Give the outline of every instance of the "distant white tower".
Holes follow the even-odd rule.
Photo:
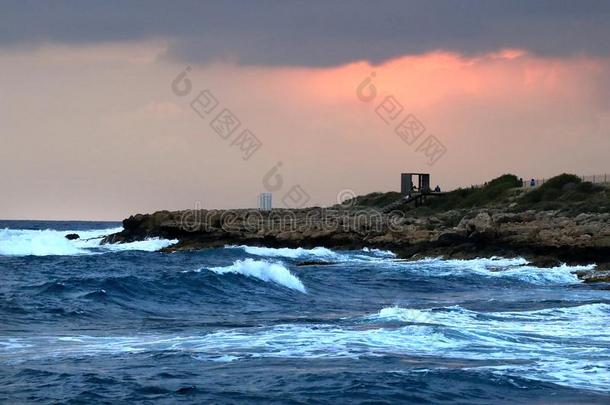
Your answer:
[[[259,209],[263,211],[270,211],[272,208],[272,193],[261,193],[259,196]]]

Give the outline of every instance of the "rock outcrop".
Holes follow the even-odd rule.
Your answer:
[[[273,247],[312,247],[319,246],[342,249],[355,249],[370,247],[392,250],[404,258],[435,256],[466,258],[498,255],[507,257],[522,256],[541,266],[553,266],[563,262],[570,264],[597,264],[600,269],[610,268],[610,214],[583,214],[573,217],[554,211],[536,211],[514,212],[498,209],[453,210],[426,217],[413,217],[398,211],[383,213],[373,210],[311,208],[298,210],[275,210],[268,212],[253,210],[211,210],[161,211],[151,214],[138,214],[123,221],[124,231],[106,237],[102,243],[116,243],[140,240],[150,237],[178,239],[179,243],[168,247],[165,251],[189,250],[223,246],[229,244],[243,244]]]

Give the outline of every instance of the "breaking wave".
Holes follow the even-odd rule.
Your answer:
[[[397,259],[393,252],[369,248],[364,248],[358,251],[347,251],[337,252],[327,248],[317,247],[312,249],[298,248],[274,248],[247,246],[227,246],[227,248],[240,249],[251,255],[272,258],[323,260],[342,263],[358,263],[365,262],[373,264],[378,268],[384,270],[393,269],[399,271],[407,271],[422,275],[433,277],[467,277],[476,276],[511,280],[524,283],[541,285],[550,284],[570,284],[581,283],[575,272],[593,270],[596,265],[576,266],[571,266],[564,264],[551,268],[541,268],[533,266],[524,258],[503,258],[499,257],[468,259],[453,259],[429,258],[413,261],[401,259]]]
[[[393,321],[449,327],[465,330],[481,331],[485,330],[515,334],[535,334],[539,336],[558,338],[575,337],[582,337],[586,336],[593,340],[600,340],[610,342],[610,330],[607,330],[607,320],[610,315],[610,304],[596,303],[577,306],[553,308],[529,311],[479,312],[466,309],[460,306],[456,306],[426,309],[405,308],[396,306],[383,308],[376,314],[366,319],[377,321]]]
[[[249,246],[241,245],[243,246],[233,246],[242,249],[248,254],[267,257],[281,257],[294,259],[308,257],[314,257],[330,259],[339,257],[340,255],[327,248],[321,247],[317,247],[312,249],[298,248],[273,248]]]
[[[207,269],[218,274],[238,274],[259,279],[266,282],[272,282],[301,292],[306,294],[306,290],[302,282],[280,263],[276,263],[265,261],[259,261],[248,258],[249,259],[239,260],[229,266],[221,267],[214,267]]]
[[[324,247],[317,247],[309,249],[303,248],[277,248],[261,247],[241,245],[242,246],[227,246],[227,248],[237,248],[242,250],[251,255],[265,257],[293,259],[304,259],[323,260],[337,262],[353,262],[372,261],[381,262],[389,259],[393,259],[397,256],[393,252],[370,248],[364,248],[358,251],[344,251],[340,253]]]
[[[522,375],[534,379],[573,387],[592,388],[604,391],[610,390],[610,353],[608,349],[610,342],[610,332],[607,319],[610,315],[610,304],[596,303],[570,307],[550,308],[532,311],[478,312],[457,306],[427,309],[388,307],[381,309],[377,314],[363,318],[370,322],[399,322],[430,329],[452,340],[450,347],[437,346],[434,350],[448,357],[482,360],[488,359],[509,360],[515,363],[481,367],[502,374]],[[433,338],[430,342],[432,349],[437,344]],[[596,366],[590,363],[596,357]]]
[[[458,306],[427,309],[413,309],[397,307],[383,308],[376,314],[353,319],[359,322],[371,323],[368,327],[344,324],[283,324],[263,327],[226,329],[198,335],[177,336],[172,334],[104,337],[87,336],[37,337],[0,341],[0,353],[19,359],[50,356],[60,351],[64,356],[80,357],[120,353],[133,353],[175,351],[185,352],[200,360],[227,362],[250,358],[304,358],[308,359],[377,357],[382,356],[441,356],[448,358],[485,362],[480,366],[469,367],[475,369],[488,369],[495,373],[521,376],[562,385],[606,391],[610,390],[610,355],[609,351],[610,331],[604,325],[610,313],[610,304],[588,304],[574,307],[517,312],[475,312]],[[235,269],[247,267],[252,269],[253,265],[234,264]],[[226,273],[228,268],[221,268],[220,273]],[[387,325],[398,321],[400,325]]]
[[[66,256],[96,254],[107,252],[112,252],[133,250],[142,251],[155,251],[174,244],[178,241],[155,238],[129,243],[100,245],[102,238],[107,235],[121,231],[123,228],[112,228],[95,230],[61,231],[47,229],[43,230],[9,229],[0,229],[0,255],[9,256]],[[81,238],[74,240],[68,240],[65,236],[74,232]]]
[[[438,384],[425,399],[432,401],[464,394],[464,382],[493,399],[521,395],[525,392],[571,392],[576,401],[586,391],[602,397],[610,393],[610,301],[604,287],[578,283],[575,272],[594,269],[594,265],[538,268],[522,258],[483,258],[471,260],[447,260],[432,258],[415,261],[399,259],[391,252],[370,248],[337,252],[323,247],[288,249],[240,246],[164,255],[117,253],[125,251],[156,251],[177,241],[154,239],[123,244],[99,245],[103,236],[120,231],[116,223],[62,223],[57,230],[45,229],[58,224],[43,223],[28,231],[26,224],[0,230],[0,288],[0,367],[16,369],[6,380],[22,392],[65,393],[66,379],[50,374],[58,370],[83,370],[82,365],[93,365],[105,375],[117,375],[166,387],[165,371],[154,377],[148,370],[167,369],[202,380],[216,378],[210,385],[226,391],[226,381],[280,381],[283,387],[298,387],[303,377],[298,373],[286,380],[286,368],[305,360],[315,383],[298,388],[305,392],[340,392],[342,383],[363,384],[387,383],[389,375],[396,377],[395,394],[419,389],[412,373],[426,374],[422,385]],[[216,362],[232,362],[219,376]],[[73,373],[80,391],[67,393],[72,396],[80,394],[81,373]],[[130,385],[122,385],[124,399],[130,397]],[[28,378],[33,369],[50,375]],[[67,233],[78,233],[79,240],[66,240]],[[450,395],[437,387],[457,387]],[[497,385],[515,380],[521,386]],[[335,384],[338,374],[347,379]],[[20,259],[29,255],[50,257]]]
[[[402,266],[407,269],[412,270],[424,275],[434,277],[459,276],[479,275],[484,277],[503,278],[534,284],[571,284],[580,282],[575,272],[594,269],[596,265],[576,266],[571,266],[564,264],[551,268],[541,268],[529,265],[527,260],[520,258],[505,258],[494,257],[465,260],[432,258],[411,262],[403,262]]]
[[[145,240],[125,243],[113,244],[108,244],[99,246],[101,250],[108,251],[118,252],[123,251],[137,251],[154,252],[172,245],[178,243],[177,239],[170,240],[154,237],[156,238],[148,238]]]
[[[385,257],[392,258],[397,257],[395,253],[388,250],[383,250],[375,248],[370,248],[366,247],[362,249],[363,252],[372,254],[372,255],[380,257]]]

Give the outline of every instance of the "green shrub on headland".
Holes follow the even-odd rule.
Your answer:
[[[480,187],[462,188],[448,192],[441,196],[430,198],[426,205],[435,210],[446,210],[462,208],[469,208],[485,206],[491,204],[507,199],[510,190],[521,186],[521,182],[515,175],[509,174],[505,174],[491,181]]]
[[[335,207],[339,207],[350,208],[348,207],[379,208],[384,207],[402,198],[402,194],[399,192],[388,192],[384,193],[380,192],[376,192],[368,194],[361,196],[357,196],[351,199],[345,201],[341,204],[340,204]]]
[[[524,193],[519,202],[519,209],[556,210],[561,210],[570,214],[577,214],[583,212],[610,212],[610,190],[606,187],[588,182],[584,182],[576,175],[563,173],[550,179],[540,186]]]
[[[526,204],[538,203],[542,201],[554,201],[561,197],[565,191],[569,191],[570,189],[574,189],[582,182],[579,177],[571,174],[561,174],[550,179],[540,186],[526,193],[522,198],[522,202]]]
[[[567,214],[574,215],[583,212],[610,212],[610,188],[582,181],[579,177],[572,174],[562,174],[550,179],[540,186],[535,188],[523,187],[520,179],[511,174],[505,174],[479,187],[461,188],[448,192],[427,197],[423,205],[417,207],[412,203],[405,202],[398,207],[391,207],[395,209],[401,209],[417,216],[434,214],[451,210],[490,207],[501,207],[508,210],[560,210]],[[403,196],[397,192],[377,193],[356,197],[343,206],[350,207],[362,207],[382,209],[390,204],[404,200]]]

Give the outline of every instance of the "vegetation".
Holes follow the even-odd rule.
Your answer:
[[[610,191],[607,187],[582,181],[579,177],[571,174],[562,174],[550,179],[542,185],[523,194],[519,202],[519,209],[561,210],[567,213],[575,214],[583,212],[610,212]]]
[[[398,207],[391,207],[405,211],[415,216],[426,216],[452,210],[485,207],[502,207],[512,210],[561,210],[567,214],[574,215],[583,212],[610,212],[610,189],[605,186],[584,182],[577,176],[570,174],[564,174],[551,178],[542,185],[535,188],[523,188],[521,181],[517,176],[510,174],[505,174],[479,187],[461,188],[438,195],[428,197],[426,202],[421,206],[417,207],[412,203],[404,203]],[[401,193],[395,192],[381,193],[377,192],[353,198],[340,206],[349,207],[375,208],[382,209],[403,200]]]
[[[362,196],[358,196],[351,199],[347,200],[336,207],[351,207],[374,208],[382,208],[387,206],[403,198],[402,194],[399,192],[375,192]]]
[[[521,186],[521,181],[515,176],[511,174],[506,174],[492,180],[481,187],[462,188],[446,193],[441,196],[433,198],[429,198],[427,206],[435,211],[443,211],[453,209],[481,207],[504,201],[509,197],[511,190]]]
[[[582,182],[579,177],[571,174],[562,174],[552,178],[542,185],[526,193],[522,198],[522,203],[527,204],[534,204],[543,201],[553,201],[562,196],[563,192],[578,187]]]

